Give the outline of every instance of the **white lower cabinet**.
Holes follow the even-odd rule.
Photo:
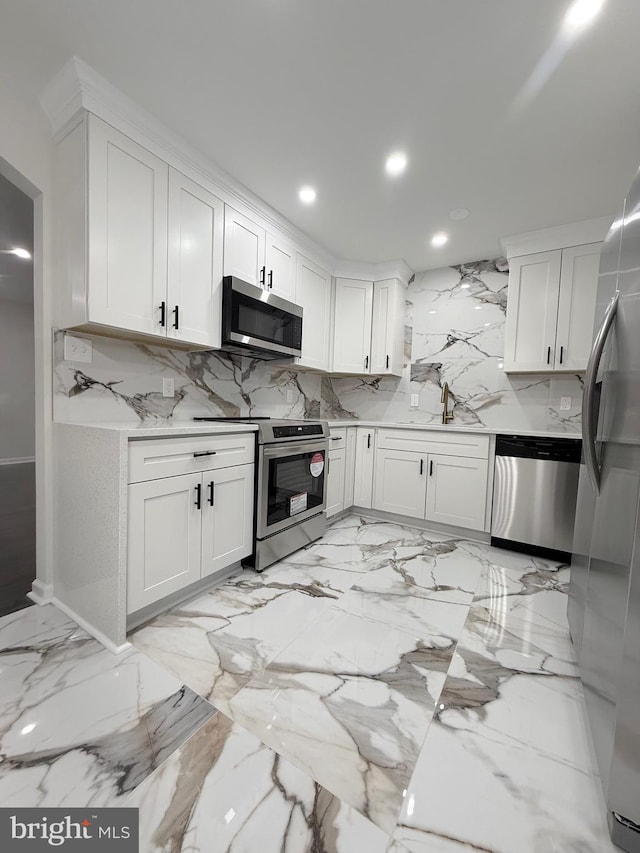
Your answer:
[[[156,479],[130,484],[128,488],[128,542],[127,613],[132,613],[188,586],[196,581],[228,566],[251,553],[252,543],[254,464],[248,464],[215,470]]]
[[[429,474],[426,495],[426,519],[456,526],[477,530],[484,530],[485,518],[488,464],[487,459],[467,458],[444,455],[429,455]]]
[[[374,507],[379,510],[421,519],[425,518],[425,501],[427,481],[425,458],[415,453],[408,451],[382,449],[377,451],[375,469]]]
[[[327,491],[327,504],[326,511],[327,519],[343,510],[345,506],[344,500],[346,448],[342,448],[334,449],[330,448],[328,456],[329,458],[329,469]]]
[[[345,477],[344,498],[344,508],[347,509],[354,505],[355,466],[356,462],[357,428],[352,427],[346,429]]]
[[[376,430],[364,427],[358,427],[356,438],[354,484],[353,505],[371,509],[373,496],[374,457],[375,449]]]

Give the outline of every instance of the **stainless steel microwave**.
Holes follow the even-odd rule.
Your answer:
[[[223,281],[222,320],[222,350],[230,352],[269,359],[301,356],[303,308],[234,276],[224,276]]]

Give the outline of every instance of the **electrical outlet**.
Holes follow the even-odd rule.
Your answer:
[[[415,393],[411,394],[411,398],[410,407],[415,408],[419,407],[419,394]]]
[[[175,382],[174,378],[166,378],[166,376],[163,380],[163,397],[173,398],[175,395]]]
[[[286,402],[288,403],[292,403],[293,401],[293,392],[291,389],[287,389],[286,394]]]
[[[92,340],[79,337],[69,334],[64,334],[64,360],[87,363],[92,363]]]
[[[560,402],[560,411],[569,411],[571,408],[571,397],[567,396],[562,396]]]

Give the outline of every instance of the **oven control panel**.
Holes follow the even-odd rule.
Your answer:
[[[290,438],[320,435],[325,435],[322,423],[310,423],[308,424],[301,424],[273,426],[273,435],[274,439],[281,438]]]

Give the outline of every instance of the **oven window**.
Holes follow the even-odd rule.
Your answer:
[[[301,333],[302,323],[301,319],[285,311],[235,291],[233,295],[232,326],[234,332],[292,348],[299,349],[301,345]]]
[[[275,524],[314,508],[322,506],[324,498],[325,450],[321,451],[312,451],[269,460],[267,515],[267,526]]]

